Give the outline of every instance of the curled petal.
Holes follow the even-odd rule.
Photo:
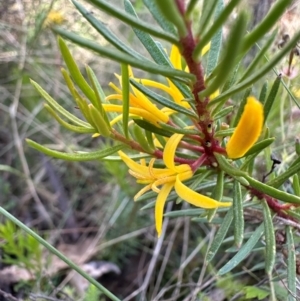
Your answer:
[[[163,160],[165,164],[169,169],[176,170],[176,166],[175,165],[174,160],[176,149],[180,141],[183,137],[185,135],[181,134],[175,134],[171,136],[167,142],[165,148],[163,155]]]
[[[155,221],[156,229],[158,234],[158,238],[161,234],[162,228],[163,214],[164,206],[167,198],[174,185],[174,183],[166,183],[161,189],[158,195],[155,205]]]
[[[219,202],[208,197],[200,194],[194,191],[185,185],[181,182],[180,175],[178,175],[176,179],[175,186],[175,190],[178,196],[187,202],[195,206],[207,209],[212,209],[220,207],[227,207],[232,205],[232,203],[228,202]]]
[[[257,100],[252,96],[247,98],[247,102],[244,109],[243,113],[237,126],[232,136],[227,144],[226,149],[229,158],[237,158],[241,157],[250,149],[260,136],[263,125],[264,118],[263,105]]]

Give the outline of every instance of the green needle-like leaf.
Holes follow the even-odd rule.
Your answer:
[[[261,23],[256,26],[253,31],[252,31],[244,38],[243,45],[243,52],[245,52],[249,50],[253,45],[269,31],[278,20],[280,16],[284,13],[285,9],[290,5],[291,1],[292,0],[277,0],[270,10],[267,15],[263,18]]]
[[[206,71],[206,77],[208,77],[217,65],[221,48],[222,42],[222,27],[219,28],[219,29],[212,38],[209,52],[208,57]],[[224,7],[224,3],[223,0],[219,0],[217,1],[208,1],[211,3],[218,3],[216,8],[215,15],[215,20],[219,16]]]
[[[287,262],[287,288],[289,292],[288,299],[288,301],[296,301],[297,291],[297,287],[296,266],[296,262],[295,247],[293,234],[292,230],[293,229],[289,226],[286,227],[287,248],[288,255]]]
[[[31,147],[47,155],[55,158],[62,159],[68,161],[86,161],[99,160],[116,152],[128,146],[124,145],[118,145],[104,149],[87,153],[67,153],[54,150],[51,149],[41,145],[29,139],[26,139],[26,141],[30,147]]]
[[[145,136],[145,134],[143,130],[136,124],[135,124],[133,128],[133,132],[135,137],[135,139],[147,153],[153,153],[154,149],[155,148],[151,148]]]
[[[199,42],[196,46],[193,55],[193,56],[196,60],[200,55],[203,48],[212,38],[216,33],[218,30],[224,23],[228,18],[228,17],[236,6],[237,6],[240,1],[241,0],[232,0],[223,10],[219,16],[214,22],[212,26],[210,28],[205,34],[205,35],[200,37],[200,41]]]
[[[163,47],[161,47],[159,43],[153,40],[153,38],[149,34],[138,29],[133,28],[134,32],[138,38],[144,46],[155,62],[160,65],[173,67],[172,66],[172,64],[167,56]],[[191,93],[188,87],[176,80],[172,79],[171,78],[172,81],[185,97],[188,98],[192,97]],[[128,0],[124,0],[124,4],[126,12],[133,16],[133,17],[138,18],[136,13],[130,1]]]
[[[174,24],[178,31],[180,37],[184,38],[187,34],[187,28],[184,20],[176,4],[177,3],[172,0],[163,0],[165,1],[156,0],[156,4],[160,9],[161,12],[167,20],[168,20],[173,24]]]
[[[269,114],[271,110],[273,105],[276,98],[277,93],[279,89],[281,81],[281,73],[275,80],[272,87],[270,92],[264,104],[264,123],[266,122]]]
[[[61,52],[61,53],[69,71],[74,81],[90,101],[96,106],[96,102],[97,104],[95,93],[86,81],[80,71],[72,55],[63,39],[59,37],[58,40],[59,45]]]
[[[273,219],[271,214],[270,209],[266,201],[263,201],[263,208],[264,220],[265,236],[266,248],[265,265],[265,269],[267,274],[271,277],[275,262],[276,250],[275,232],[273,224]]]
[[[211,18],[215,10],[217,4],[220,8],[221,5],[223,7],[224,5],[223,0],[214,1],[208,0],[204,0],[202,4],[201,16],[199,21],[198,24],[198,31],[197,36],[200,36],[202,39],[203,32],[208,30],[207,28],[209,27]]]
[[[295,174],[293,177],[293,186],[294,194],[298,196],[300,196],[300,182],[298,174]]]
[[[157,5],[156,0],[143,0],[143,2],[150,12],[154,18],[161,27],[165,31],[174,35],[176,35],[176,30],[173,24],[166,19],[161,13]]]
[[[236,180],[234,180],[233,187],[233,207],[234,227],[234,238],[235,244],[239,249],[242,244],[244,237],[244,219],[243,204],[243,200],[240,183]]]
[[[208,262],[209,262],[213,259],[220,247],[223,242],[226,235],[232,222],[233,218],[233,208],[230,208],[225,216],[221,225],[215,237],[214,238],[210,248],[207,253],[206,260]]]
[[[95,93],[97,101],[97,105],[96,107],[99,111],[106,123],[109,128],[111,127],[108,119],[107,114],[104,109],[102,104],[105,100],[105,95],[97,78],[95,74],[92,69],[88,66],[86,68],[89,79],[92,84],[93,89]]]
[[[90,124],[86,122],[83,121],[77,117],[66,110],[55,101],[44,89],[35,82],[32,80],[31,79],[31,83],[45,100],[47,101],[49,105],[62,115],[75,124],[82,127],[91,128]]]
[[[262,223],[255,231],[250,238],[241,248],[236,255],[232,258],[218,271],[218,275],[223,275],[229,272],[234,268],[248,256],[256,245],[259,240],[261,237],[264,231],[264,224]]]
[[[181,106],[174,102],[173,102],[166,98],[152,91],[135,80],[134,79],[130,79],[131,84],[144,94],[150,98],[157,102],[163,106],[167,107],[175,111],[191,117],[197,119],[197,115],[193,112]]]
[[[74,0],[72,0],[73,3],[78,10],[89,23],[102,35],[105,39],[119,50],[135,57],[142,60],[146,60],[147,59],[133,49],[129,47],[124,43],[105,26],[105,24],[100,21],[92,14],[81,5],[81,4]]]
[[[199,131],[195,130],[180,128],[174,127],[164,123],[162,123],[160,121],[159,125],[160,125],[162,129],[164,129],[173,133],[177,133],[187,135],[199,135]]]
[[[245,157],[250,156],[248,155],[256,154],[256,155],[264,149],[270,145],[275,141],[275,138],[273,136],[272,138],[268,138],[254,144],[250,149],[244,156]]]
[[[214,92],[225,82],[232,70],[235,65],[239,52],[242,38],[245,32],[246,26],[246,15],[243,13],[239,15],[237,20],[230,33],[230,36],[228,40],[227,47],[225,54],[220,64],[215,69],[217,70],[215,78],[212,81],[204,91],[200,93],[202,99],[203,98],[209,95]]]
[[[267,182],[267,185],[277,188],[279,187],[291,177],[296,174],[300,171],[300,161],[296,164],[291,166],[284,172],[278,176],[277,175],[274,179]]]
[[[129,97],[130,93],[129,74],[128,65],[124,64],[121,64],[122,82],[122,102],[123,110],[122,115],[123,113],[123,130],[126,138],[128,139],[129,137],[128,129],[129,115],[129,111],[130,101]]]
[[[240,102],[238,110],[235,116],[234,122],[233,122],[232,126],[235,127],[236,127],[243,113],[245,105],[246,105],[247,101],[247,99],[250,95],[252,91],[252,87],[249,87],[249,88],[245,90],[242,101]]]
[[[266,99],[268,87],[268,82],[266,81],[263,85],[261,89],[261,91],[259,97],[259,101],[264,104],[264,103]]]
[[[160,74],[167,77],[174,78],[181,81],[186,82],[186,80],[194,80],[194,75],[186,72],[158,65],[144,60],[144,61],[137,59],[130,55],[126,54],[114,49],[110,49],[107,47],[101,46],[93,41],[83,38],[79,35],[66,31],[58,27],[53,28],[54,32],[71,41],[83,47],[94,51],[99,54],[103,56],[111,59],[118,62],[127,64],[134,67],[147,71],[151,73]]]
[[[173,134],[173,132],[168,131],[164,129],[156,127],[156,126],[144,120],[140,119],[135,119],[134,117],[134,122],[142,128],[156,134],[167,137],[171,137]]]
[[[72,125],[66,122],[57,115],[56,113],[49,105],[45,104],[45,107],[48,112],[52,115],[52,117],[56,119],[59,124],[60,124],[67,129],[74,132],[79,133],[95,133],[96,131],[94,128],[90,127],[90,128],[79,126]]]
[[[296,44],[300,37],[300,32],[298,32],[277,55],[274,56],[269,62],[264,65],[257,71],[240,83],[237,84],[214,99],[209,102],[208,107],[210,107],[222,102],[224,102],[233,94],[243,90],[244,89],[252,84],[258,80],[270,71]]]
[[[261,48],[259,52],[255,57],[244,73],[239,80],[239,82],[241,82],[251,75],[255,70],[255,69],[260,61],[264,58],[267,51],[268,49],[269,51],[270,47],[273,43],[276,36],[276,32],[275,30],[265,43],[263,47]]]
[[[87,0],[87,2],[89,2],[98,8],[113,16],[127,24],[150,34],[157,37],[167,41],[173,44],[178,44],[178,39],[173,35],[166,32],[162,31],[158,28],[155,28],[150,24],[146,22],[137,19],[133,17],[121,10],[117,8],[116,7],[115,5],[111,4],[106,1],[102,0]]]

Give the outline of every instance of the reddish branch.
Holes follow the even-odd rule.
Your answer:
[[[202,144],[208,161],[213,165],[216,161],[213,152],[226,153],[223,148],[220,147],[218,140],[214,138],[214,134],[213,121],[207,108],[207,105],[209,101],[209,97],[205,97],[204,99],[199,99],[199,93],[205,89],[205,85],[204,76],[203,70],[201,62],[196,61],[193,57],[193,53],[195,49],[197,42],[194,37],[192,31],[191,23],[189,20],[185,20],[187,31],[187,36],[180,38],[181,49],[181,53],[184,58],[189,69],[190,73],[194,74],[196,79],[193,85],[192,91],[196,105],[196,107],[199,118],[198,124],[204,136]],[[179,11],[184,19],[185,11],[185,6],[183,0],[175,0]]]

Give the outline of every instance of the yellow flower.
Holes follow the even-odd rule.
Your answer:
[[[153,166],[156,159],[151,159],[147,167],[144,160],[141,164],[139,164],[131,159],[123,152],[119,150],[119,154],[121,158],[129,168],[129,173],[136,178],[138,183],[147,185],[137,193],[134,198],[135,200],[147,191],[151,189],[157,193],[158,193],[155,206],[155,222],[158,235],[159,237],[162,230],[163,212],[165,203],[168,196],[172,189],[174,188],[178,196],[189,203],[195,206],[207,209],[211,209],[221,207],[227,207],[232,204],[228,202],[219,202],[195,192],[181,182],[189,179],[194,175],[190,165],[186,164],[175,165],[174,159],[176,150],[179,143],[183,136],[182,134],[173,134],[167,142],[164,150],[163,159],[166,168],[154,168]],[[158,186],[162,186],[159,190]]]
[[[65,18],[61,12],[55,10],[51,10],[48,14],[44,22],[44,27],[48,27],[54,25],[58,25],[62,24],[65,20]]]
[[[167,123],[169,119],[168,115],[161,110],[147,98],[144,94],[134,87],[130,85],[133,92],[129,96],[130,103],[129,112],[131,116],[137,116],[141,117],[150,122],[157,125],[159,121],[160,122]],[[113,94],[106,97],[106,100],[110,101],[113,100],[118,100],[122,101],[123,97],[122,94],[122,90],[112,83],[108,84],[116,91],[116,94]],[[123,109],[122,105],[113,105],[108,104],[104,106],[105,111],[110,112],[118,112],[122,113]],[[129,72],[131,77],[133,76],[131,68],[129,66]],[[116,75],[120,81],[120,76]]]
[[[264,115],[263,106],[255,97],[251,96],[247,98],[247,101],[243,113],[235,130],[226,147],[227,154],[229,158],[238,158],[243,156],[253,145],[258,139],[261,133],[264,121]]]

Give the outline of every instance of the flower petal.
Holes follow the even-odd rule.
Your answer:
[[[157,198],[155,205],[155,221],[156,229],[158,234],[158,238],[161,234],[162,228],[163,216],[164,206],[167,198],[174,185],[174,181],[173,183],[168,183],[163,186],[160,191]]]
[[[171,136],[167,142],[165,148],[163,155],[163,160],[165,164],[169,169],[176,170],[176,166],[175,165],[174,160],[176,149],[180,141],[183,137],[185,135],[181,134],[175,134]]]
[[[264,118],[263,105],[257,100],[252,96],[247,98],[247,103],[245,106],[243,113],[237,126],[232,136],[227,144],[226,149],[229,158],[237,158],[241,157],[250,149],[260,136],[263,125]]]
[[[208,197],[200,194],[194,191],[185,185],[181,182],[180,175],[178,175],[176,179],[175,186],[175,190],[178,196],[187,202],[195,206],[207,209],[212,209],[220,207],[227,207],[232,205],[232,203],[228,202],[219,202]]]

